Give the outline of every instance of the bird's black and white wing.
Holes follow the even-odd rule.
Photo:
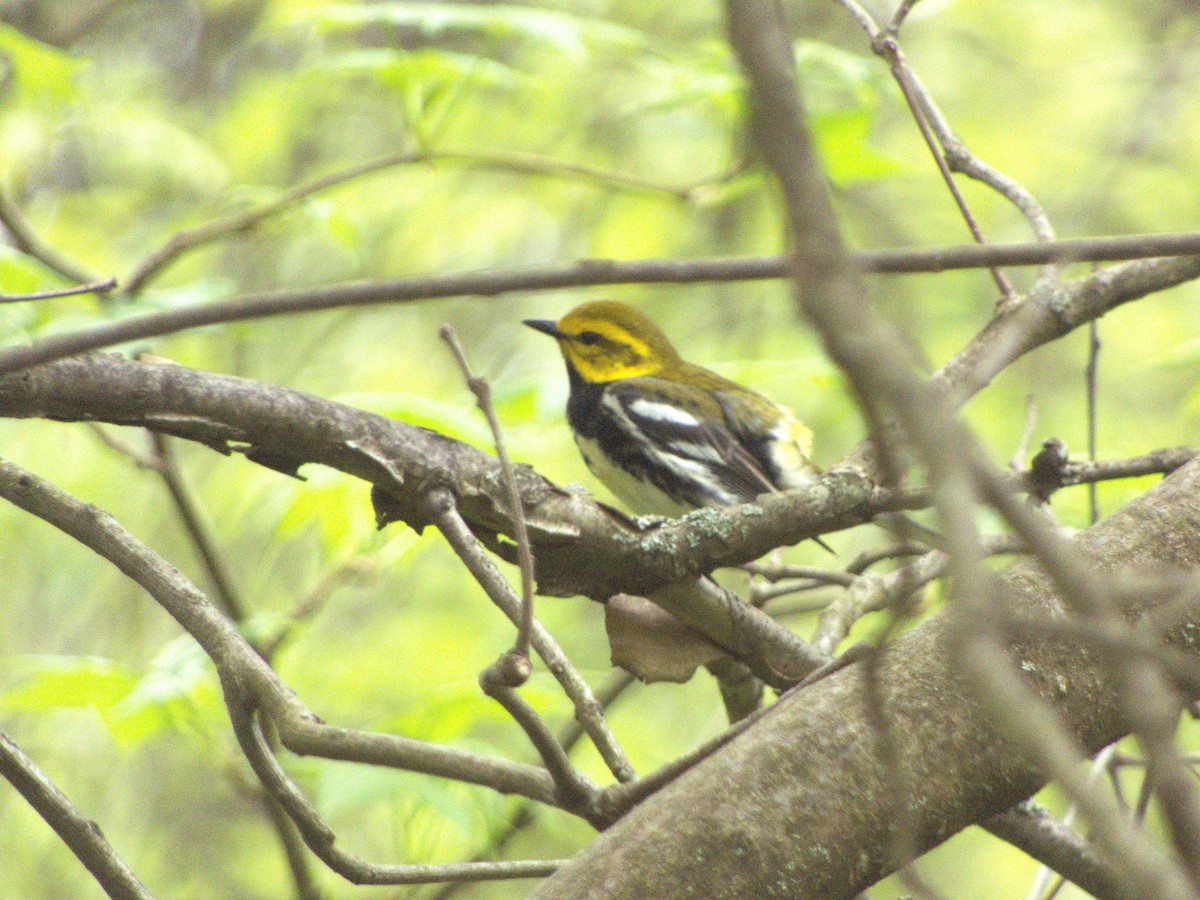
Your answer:
[[[691,393],[676,383],[653,378],[637,378],[596,386],[580,396],[585,406],[572,397],[574,408],[569,410],[579,447],[589,467],[622,500],[637,512],[676,516],[700,506],[721,506],[747,502],[776,488],[752,450],[743,445],[725,423],[723,411],[706,391]]]

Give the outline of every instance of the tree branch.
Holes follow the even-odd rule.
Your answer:
[[[101,280],[92,272],[68,259],[38,236],[6,191],[0,191],[0,222],[8,232],[14,246],[23,253],[38,260],[46,266],[67,280],[79,284],[92,284]]]
[[[543,886],[538,896],[557,898],[589,897],[600,882],[609,896],[653,896],[718,884],[731,896],[758,896],[765,874],[788,896],[851,897],[890,871],[888,816],[895,799],[868,722],[866,688],[860,665],[851,665],[808,687],[790,692],[736,739],[640,805],[602,835]],[[968,825],[1009,808],[1034,793],[1047,777],[1002,739],[959,668],[950,647],[950,614],[942,613],[893,640],[879,674],[901,757],[919,794],[906,799],[917,812],[921,849],[929,849]],[[1106,571],[1148,565],[1192,567],[1200,552],[1200,463],[1193,462],[1071,543],[1076,553]],[[1080,654],[1077,640],[1041,636],[1013,647],[1025,680],[1089,750],[1096,751],[1128,732],[1108,664],[1093,654]],[[1014,613],[1040,617],[1057,615],[1059,608],[1046,577],[1033,562],[1014,566],[1003,578],[1002,603]],[[1200,602],[1192,601],[1171,633],[1194,655],[1186,636],[1200,621]],[[1163,601],[1158,593],[1127,598],[1126,615],[1137,617]]]
[[[450,438],[296,391],[177,366],[147,365],[104,354],[57,362],[0,380],[0,415],[134,425],[198,441],[226,454],[235,450],[289,472],[306,463],[325,464],[375,484],[388,494],[387,521],[401,518],[419,528],[428,522],[422,500],[431,485],[449,488],[462,515],[481,539],[499,533],[511,536],[513,527],[495,458]],[[829,472],[807,490],[764,495],[757,504],[695,511],[682,519],[637,523],[587,498],[554,486],[525,466],[515,471],[537,564],[538,587],[543,594],[570,596],[581,594],[602,600],[622,591],[640,594],[723,567],[755,560],[776,547],[800,542],[816,534],[864,523],[880,512],[923,504],[921,496],[882,489],[860,472]]]
[[[116,279],[111,278],[100,281],[96,281],[67,288],[42,291],[24,294],[0,294],[0,304],[45,300],[79,295],[87,293],[103,294],[112,291],[117,285]]]
[[[107,841],[96,824],[86,818],[26,754],[4,733],[0,731],[0,775],[12,784],[15,788],[56,833],[93,875],[109,897],[115,900],[152,900],[152,895]]]
[[[511,293],[589,286],[628,284],[671,284],[787,278],[787,259],[778,256],[664,261],[582,260],[572,265],[484,271],[253,294],[194,307],[132,317],[41,339],[28,346],[0,349],[0,374],[125,342],[159,336],[210,325],[346,307],[398,303],[453,296],[495,296]],[[943,272],[948,269],[1172,256],[1200,255],[1200,233],[1185,233],[1023,244],[968,245],[928,250],[863,251],[853,257],[863,272]],[[1148,271],[1144,293],[1163,289],[1168,283],[1153,288],[1154,271]],[[1174,284],[1197,276],[1193,274],[1176,278]]]
[[[434,865],[393,865],[375,864],[335,846],[336,836],[321,819],[318,812],[287,775],[272,752],[253,709],[233,684],[224,681],[226,688],[226,698],[236,736],[253,770],[273,797],[295,823],[304,842],[330,869],[355,884],[422,884],[452,881],[473,881],[541,877],[551,873],[562,863],[558,860],[480,862]]]
[[[404,165],[441,163],[490,169],[540,177],[576,178],[623,189],[664,194],[679,200],[689,200],[712,178],[687,187],[672,187],[623,173],[527,153],[438,150],[417,150],[392,154],[322,176],[284,191],[275,199],[247,211],[218,218],[198,226],[177,232],[159,249],[145,258],[130,275],[124,293],[134,295],[182,255],[224,237],[247,230],[314,195],[369,175]]]
[[[0,497],[53,525],[110,562],[149,593],[205,649],[223,679],[232,680],[271,717],[285,746],[297,753],[393,767],[445,777],[553,803],[555,789],[542,769],[391,735],[364,733],[325,725],[307,709],[263,659],[193,585],[119,525],[107,512],[69,496],[40,478],[6,461],[0,461]]]

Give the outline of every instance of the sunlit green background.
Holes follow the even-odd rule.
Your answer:
[[[95,275],[124,277],[176,232],[277,198],[284,189],[397,150],[533,153],[637,176],[641,189],[584,177],[519,174],[457,160],[396,167],[315,195],[258,226],[185,256],[136,296],[0,306],[3,339],[11,344],[100,320],[275,288],[605,257],[624,259],[772,253],[780,249],[780,209],[742,134],[743,98],[716,2],[565,0],[530,6],[234,0],[8,0],[0,3],[0,182],[45,241]],[[96,822],[157,897],[277,898],[292,892],[282,855],[230,733],[212,667],[152,601],[108,565],[47,526],[5,506],[0,509],[0,724]],[[343,311],[216,328],[137,346],[193,367],[277,383],[432,427],[490,450],[487,434],[436,332],[453,322],[476,368],[491,379],[515,457],[556,480],[599,490],[578,459],[561,415],[567,385],[553,346],[518,324],[523,316],[554,317],[587,297],[611,296],[638,303],[695,359],[790,404],[816,430],[818,461],[832,465],[863,436],[842,381],[793,312],[783,283],[551,292]],[[1105,0],[924,1],[901,34],[908,56],[968,146],[1039,197],[1062,237],[1194,229],[1200,220],[1200,25],[1184,3]],[[251,610],[250,633],[270,635],[332,570],[363,557],[374,571],[341,581],[320,613],[298,627],[276,660],[281,673],[315,712],[333,724],[389,731],[516,759],[534,759],[522,733],[477,689],[477,673],[511,642],[511,629],[433,533],[375,529],[364,484],[312,467],[305,483],[182,443],[177,450]],[[887,73],[838,4],[789,3],[815,128],[850,244],[860,248],[964,243],[969,237]],[[384,862],[450,862],[485,853],[518,803],[481,790],[388,770],[286,758],[347,849]],[[1100,324],[1099,453],[1106,458],[1196,442],[1200,291],[1188,285],[1115,312]],[[104,508],[205,588],[210,587],[161,482],[80,425],[0,421],[3,455]],[[1036,441],[1054,435],[1086,451],[1082,331],[1018,363],[967,410],[998,461],[1011,457],[1026,421],[1026,396],[1037,400]],[[987,322],[998,292],[986,272],[870,279],[872,296],[934,368]],[[724,713],[710,676],[682,685],[634,686],[611,712],[612,725],[641,773],[722,729]],[[12,790],[0,784],[0,897],[83,898],[101,895],[92,878]],[[953,898],[1024,898],[1037,867],[1019,852],[973,829],[923,860],[923,875]],[[585,600],[545,599],[536,610],[594,685],[610,675],[600,607]],[[567,856],[591,839],[588,826],[544,809],[506,852],[512,858]],[[1025,240],[1030,232],[1015,211],[986,189],[964,182],[964,192],[990,239]],[[21,252],[0,246],[0,292],[61,288],[65,281]],[[552,679],[539,668],[524,693],[554,724],[570,714]],[[329,897],[430,897],[432,889],[356,888],[317,868]],[[843,561],[883,536],[864,529],[830,538]],[[1085,493],[1060,495],[1054,507],[1071,526],[1088,524]],[[1101,509],[1110,511],[1148,487],[1151,480],[1102,487]],[[521,897],[529,881],[462,889],[462,897]],[[592,778],[607,777],[594,752],[581,747],[575,759]],[[828,565],[821,550],[801,546],[787,558]],[[889,881],[872,898],[905,894]]]

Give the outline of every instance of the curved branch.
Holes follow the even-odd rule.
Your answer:
[[[0,497],[52,524],[110,562],[149,593],[198,642],[213,661],[223,679],[231,679],[272,717],[284,744],[297,753],[390,766],[485,786],[504,793],[515,793],[553,804],[554,788],[545,770],[392,735],[362,733],[325,725],[310,712],[240,634],[182,574],[164,562],[102,510],[71,497],[49,483],[7,461],[0,461]]]

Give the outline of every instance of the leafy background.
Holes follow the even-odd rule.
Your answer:
[[[0,3],[0,183],[46,241],[90,272],[124,277],[178,231],[270,201],[302,182],[399,150],[428,151],[431,161],[389,168],[313,196],[250,230],[186,255],[137,295],[0,306],[0,331],[10,344],[112,317],[283,287],[603,257],[624,259],[770,253],[780,250],[780,210],[740,131],[745,102],[716,3],[610,0],[507,4],[330,3],[277,0],[9,0]],[[285,865],[229,730],[211,665],[166,615],[113,569],[44,524],[0,507],[0,723],[104,832],[158,897],[284,897]],[[523,316],[554,317],[589,296],[633,301],[663,324],[689,357],[791,404],[816,431],[818,460],[831,465],[863,436],[842,381],[792,312],[784,284],[773,282],[555,292],[340,311],[208,329],[134,347],[192,366],[287,385],[443,431],[489,450],[490,441],[435,332],[453,322],[478,370],[491,379],[514,456],[561,483],[580,482],[605,497],[578,459],[562,417],[566,383],[553,346],[518,324]],[[358,561],[316,616],[295,626],[276,662],[284,677],[327,722],[383,730],[525,760],[533,756],[521,733],[477,688],[477,673],[511,641],[510,629],[433,533],[375,529],[364,485],[311,467],[305,483],[183,444],[177,451],[253,613],[245,629],[270,636],[332,571]],[[1034,191],[1062,236],[1194,229],[1200,207],[1194,167],[1200,140],[1199,27],[1185,3],[1064,0],[994,4],[925,0],[905,25],[903,48],[971,149]],[[856,248],[964,243],[968,236],[884,67],[836,4],[790,4],[808,102],[846,232]],[[1200,291],[1188,285],[1117,311],[1101,323],[1099,447],[1106,458],[1196,442]],[[381,861],[453,861],[486,851],[517,802],[419,776],[324,761],[288,760],[347,848]],[[209,584],[160,482],[82,425],[0,421],[3,454],[106,509],[204,587]],[[1017,364],[966,411],[1000,460],[1017,446],[1030,393],[1038,406],[1037,440],[1054,435],[1083,451],[1085,334],[1075,334]],[[872,298],[903,327],[933,368],[988,320],[997,292],[986,272],[871,278]],[[723,728],[723,713],[711,679],[702,674],[687,685],[634,686],[610,713],[638,771],[648,771]],[[0,790],[0,897],[98,897],[96,884],[12,790]],[[921,871],[953,896],[1023,898],[1036,866],[1019,852],[973,829],[928,856]],[[591,602],[545,598],[537,612],[594,684],[610,674],[600,608]],[[507,852],[514,857],[569,855],[591,838],[589,828],[559,812],[541,811]],[[518,151],[634,175],[640,186],[564,173],[516,173],[477,157]],[[19,250],[1,247],[0,290],[12,293],[64,286],[62,278]],[[992,193],[967,183],[963,190],[991,240],[1026,240],[1024,221]],[[551,721],[566,721],[569,707],[540,670],[524,693]],[[359,889],[323,875],[330,896],[427,896],[432,889]],[[1070,525],[1087,525],[1085,494],[1060,495],[1055,508]],[[881,537],[863,528],[831,539],[843,560]],[[1101,509],[1112,510],[1147,486],[1130,481],[1101,488]],[[510,897],[525,892],[522,882],[463,889],[461,896]],[[828,565],[822,551],[801,546],[787,558]],[[605,778],[594,752],[575,751],[588,775]],[[898,897],[905,889],[888,881],[870,896]]]

